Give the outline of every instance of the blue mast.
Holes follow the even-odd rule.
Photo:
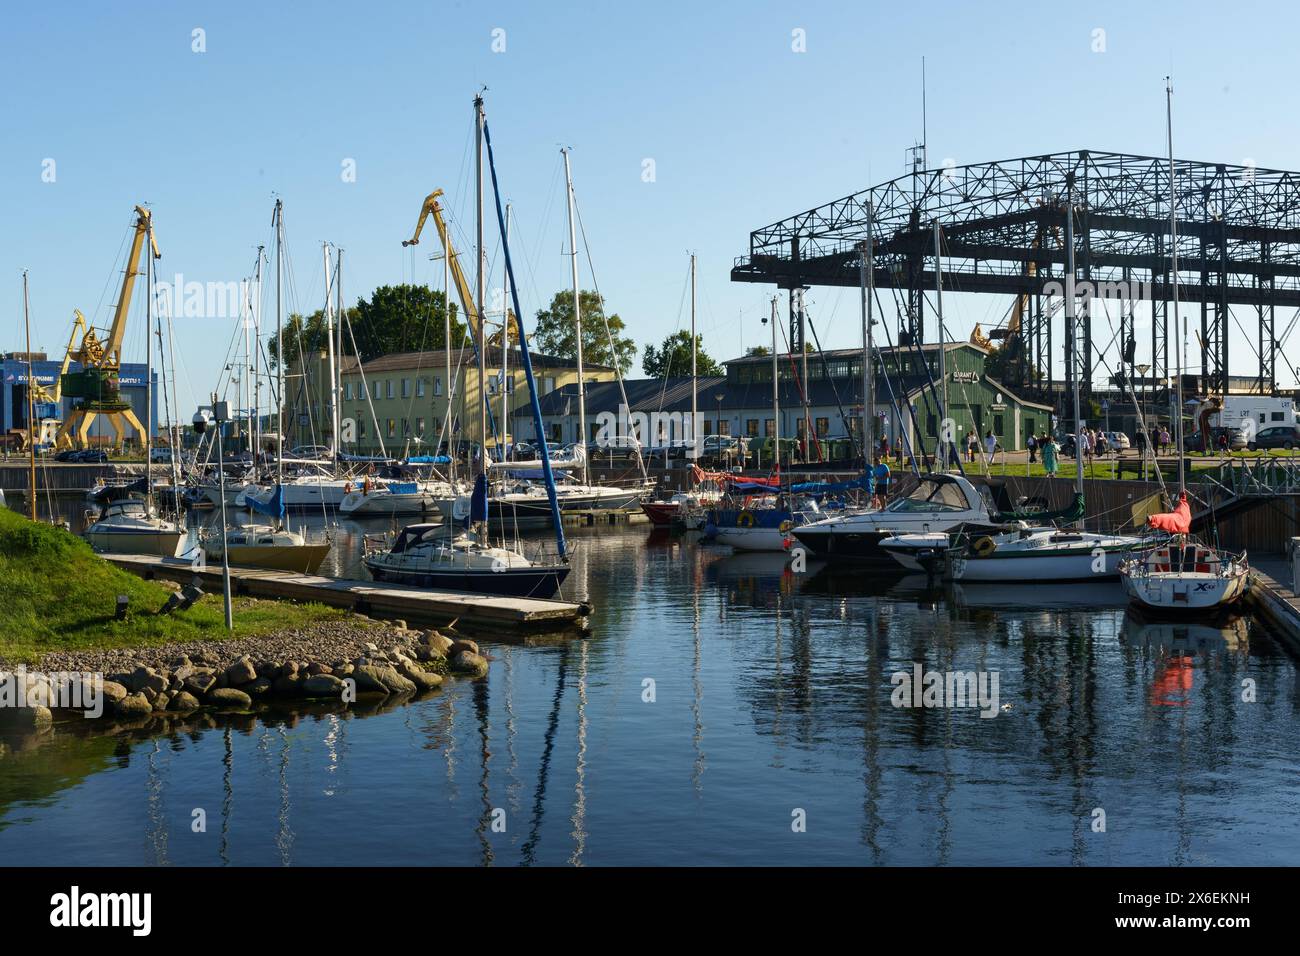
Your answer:
[[[518,297],[518,285],[514,276],[501,201],[492,145],[487,123],[484,118],[483,130],[493,188],[495,205],[502,241],[506,273],[509,278],[511,295],[521,355],[521,362],[529,389],[531,409],[538,439],[540,458],[550,506],[559,554],[561,558],[567,561],[566,545],[556,490],[538,395],[533,374],[530,355],[522,321],[522,312]],[[508,342],[508,335],[503,334],[503,338]]]

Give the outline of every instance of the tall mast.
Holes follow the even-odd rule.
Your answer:
[[[328,407],[331,430],[330,446],[331,451],[337,453],[337,409],[335,389],[336,371],[333,321],[331,313],[331,301],[333,291],[331,265],[328,242],[323,242],[322,247],[325,282],[325,300],[323,316],[328,358]]]
[[[697,364],[696,303],[696,257],[693,252],[690,257],[691,317],[691,420],[690,431],[692,443],[692,449],[698,454],[699,450],[698,439],[696,432],[696,424],[698,420],[697,395]]]
[[[35,384],[31,346],[28,281],[28,270],[22,272],[23,282],[24,316],[26,335],[27,365],[27,416],[29,459],[29,516],[32,521],[36,521],[36,464],[35,449],[37,438],[36,423],[34,419],[34,390]]]
[[[576,233],[574,217],[574,193],[572,181],[568,148],[562,148],[564,161],[567,189],[569,231],[571,247],[571,271],[573,294],[573,308],[575,328],[579,411],[579,442],[582,455],[582,481],[584,485],[589,483],[588,467],[586,457],[587,428],[586,422],[583,346],[578,269],[578,254],[576,246]]]
[[[780,443],[781,439],[779,393],[779,368],[776,327],[778,316],[777,308],[778,296],[774,295],[771,301],[772,347],[773,401],[774,423],[774,461],[776,468],[776,474],[780,475]]]
[[[486,451],[487,429],[486,374],[486,342],[484,317],[485,281],[484,219],[483,214],[484,192],[482,147],[483,141],[484,113],[482,95],[474,97],[476,124],[475,160],[476,164],[476,309],[478,315],[478,327],[477,331],[480,428],[480,474],[487,475]]]
[[[876,415],[876,403],[875,382],[872,365],[874,350],[873,328],[874,252],[872,229],[874,210],[873,204],[869,202],[867,210],[867,239],[862,245],[860,285],[862,300],[862,321],[863,353],[862,382],[864,399],[862,424],[864,467],[870,468],[874,444],[874,423]]]
[[[337,360],[336,370],[331,383],[333,394],[333,419],[334,449],[337,462],[342,450],[340,426],[342,417],[342,388],[341,381],[343,361],[343,306],[342,283],[342,266],[343,250],[335,246],[335,312],[334,316],[337,327],[337,346],[336,350]]]
[[[444,263],[444,341],[445,363],[445,391],[446,409],[444,433],[446,437],[450,461],[449,466],[449,477],[454,486],[456,479],[456,461],[457,457],[453,442],[452,429],[453,414],[452,399],[452,375],[450,301],[450,248],[444,247],[442,258]]]
[[[1176,401],[1174,429],[1175,450],[1178,456],[1178,471],[1180,498],[1186,490],[1182,427],[1183,396],[1182,385],[1183,368],[1181,346],[1176,344],[1182,341],[1181,321],[1179,313],[1178,244],[1176,213],[1176,173],[1173,148],[1172,129],[1172,77],[1166,77],[1167,109],[1167,131],[1169,158],[1170,186],[1171,268],[1173,309],[1176,347]]]
[[[940,380],[940,401],[938,429],[938,457],[941,471],[948,471],[949,444],[944,440],[945,426],[944,420],[947,412],[948,402],[948,393],[946,367],[945,329],[943,315],[941,241],[940,225],[937,219],[933,222],[935,257],[936,300],[936,312],[939,338],[938,347],[938,369]]]
[[[1077,357],[1078,349],[1078,336],[1076,318],[1075,279],[1075,255],[1073,222],[1074,218],[1073,199],[1072,195],[1068,198],[1066,214],[1066,251],[1067,257],[1065,303],[1069,366],[1068,375],[1071,381],[1075,423],[1075,451],[1077,464],[1076,493],[1083,494],[1084,488],[1083,420],[1081,414],[1081,390]],[[1082,516],[1076,524],[1081,529],[1085,526]]]
[[[282,201],[277,197],[273,214],[276,238],[276,319],[277,363],[277,417],[277,458],[276,479],[278,485],[283,482],[284,418],[283,412],[285,352],[283,346],[282,310],[282,241],[283,237],[282,218]]]
[[[505,461],[506,450],[505,441],[509,432],[509,422],[508,365],[509,355],[510,277],[508,269],[504,277],[503,289],[502,344],[501,392],[501,444],[499,450],[501,460]],[[506,244],[510,238],[512,215],[512,204],[507,203],[505,212],[506,228]]]

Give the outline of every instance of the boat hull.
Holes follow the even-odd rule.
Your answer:
[[[232,546],[229,550],[229,562],[231,566],[250,567],[313,574],[317,571],[330,551],[330,544],[309,544],[294,546]],[[221,551],[207,551],[207,560],[211,563],[221,561]]]
[[[1144,574],[1121,573],[1121,581],[1132,602],[1148,614],[1163,616],[1203,616],[1208,612],[1233,605],[1244,595],[1248,587],[1249,575],[1244,569],[1237,573],[1224,575],[1192,572],[1156,572]]]
[[[83,533],[83,538],[98,552],[110,553],[154,555],[164,557],[177,557],[188,534],[181,530],[168,531],[147,529],[143,530],[97,529],[92,526]]]
[[[671,525],[676,519],[680,511],[680,504],[676,502],[643,502],[641,506],[651,523],[657,527],[666,527]]]
[[[738,551],[754,551],[779,552],[788,550],[791,540],[790,532],[775,528],[753,527],[734,527],[730,528],[718,528],[714,535],[715,543],[727,545]]]
[[[551,598],[558,592],[570,569],[566,566],[511,568],[499,571],[488,568],[465,568],[428,566],[424,567],[395,568],[375,559],[365,559],[366,566],[376,581],[413,587],[514,597]]]
[[[364,495],[353,491],[344,498],[339,507],[339,513],[344,516],[361,517],[404,515],[418,516],[437,509],[431,498],[424,494],[376,494]]]
[[[833,531],[826,529],[805,529],[795,528],[793,533],[799,544],[807,548],[816,556],[828,558],[849,558],[859,561],[888,564],[892,564],[895,560],[889,553],[880,547],[881,542],[897,533],[893,531],[864,530],[856,531],[845,530]]]

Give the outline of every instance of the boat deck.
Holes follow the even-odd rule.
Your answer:
[[[377,618],[440,626],[455,621],[461,629],[552,630],[580,627],[591,610],[590,604],[562,600],[506,597],[440,590],[412,588],[378,582],[340,579],[284,571],[232,566],[230,570],[232,593],[251,597],[315,602],[356,611]],[[164,579],[187,585],[197,576],[204,591],[220,594],[222,573],[219,565],[196,569],[187,561],[129,554],[103,554],[104,558],[117,566],[147,579]]]

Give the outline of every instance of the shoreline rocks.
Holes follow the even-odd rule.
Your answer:
[[[488,661],[475,642],[450,636],[435,629],[417,631],[402,627],[348,626],[316,628],[327,633],[296,632],[272,637],[120,650],[52,653],[25,668],[31,673],[89,673],[102,675],[103,716],[136,720],[160,713],[185,714],[208,708],[226,711],[248,711],[273,700],[338,701],[345,707],[363,698],[396,700],[440,688],[449,675],[475,680],[488,675]],[[0,726],[30,729],[50,726],[54,717],[49,708],[0,708]],[[0,681],[15,668],[0,663]]]

